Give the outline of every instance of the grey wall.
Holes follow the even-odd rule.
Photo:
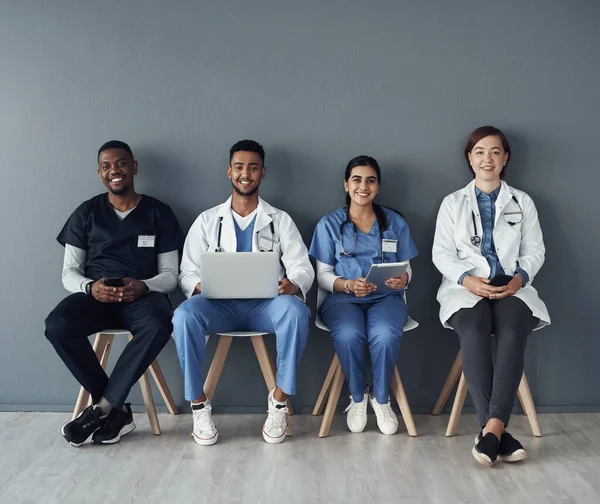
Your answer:
[[[130,142],[140,163],[137,189],[170,203],[186,232],[198,213],[225,200],[231,190],[226,174],[228,147],[240,138],[254,138],[266,145],[268,174],[261,188],[263,198],[292,214],[307,244],[318,218],[342,204],[342,171],[349,158],[365,152],[378,158],[384,170],[380,201],[404,211],[421,254],[414,262],[415,277],[409,292],[410,313],[422,326],[406,335],[399,364],[408,396],[416,411],[427,411],[433,404],[458,349],[456,336],[439,325],[435,295],[440,279],[430,256],[436,211],[443,197],[471,180],[460,151],[470,130],[489,122],[505,130],[514,148],[507,182],[530,193],[538,207],[547,247],[546,264],[534,282],[551,313],[553,325],[531,336],[526,367],[535,400],[542,411],[600,410],[598,357],[600,348],[596,325],[598,245],[598,130],[600,68],[599,3],[592,1],[391,1],[218,2],[106,1],[2,2],[0,6],[0,157],[3,193],[0,199],[2,267],[0,295],[0,408],[67,409],[73,406],[78,387],[43,336],[43,318],[66,294],[60,281],[63,250],[54,238],[73,208],[104,189],[96,175],[95,152],[104,141],[115,138]],[[264,409],[266,391],[249,342],[235,342],[214,401],[219,407]],[[333,353],[329,336],[313,328],[299,371],[299,392],[294,404],[301,409],[313,404]],[[182,380],[172,342],[159,357],[178,404],[183,404]],[[140,405],[137,388],[131,396]],[[314,288],[308,302],[314,308]]]

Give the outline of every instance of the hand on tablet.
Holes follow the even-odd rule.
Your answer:
[[[356,297],[363,297],[369,295],[377,289],[376,285],[371,283],[367,283],[364,278],[360,278],[349,282],[349,289],[354,293]]]
[[[390,288],[396,290],[401,290],[405,288],[408,282],[408,273],[406,272],[400,277],[393,277],[385,281],[385,285]]]

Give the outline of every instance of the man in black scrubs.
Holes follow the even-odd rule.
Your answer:
[[[135,193],[134,180],[138,167],[131,150],[123,141],[109,141],[98,150],[98,175],[108,191],[85,202],[74,211],[57,237],[58,242],[65,247],[62,281],[66,289],[73,293],[58,304],[46,319],[46,336],[73,375],[91,395],[93,404],[85,409],[79,417],[63,426],[62,434],[72,446],[81,446],[91,435],[93,443],[114,443],[135,427],[130,406],[124,402],[131,388],[154,360],[170,338],[172,309],[167,294],[177,287],[179,254],[183,244],[183,233],[170,207],[149,196]],[[89,335],[107,328],[124,328],[135,336],[121,354],[110,377],[103,370],[88,339]]]

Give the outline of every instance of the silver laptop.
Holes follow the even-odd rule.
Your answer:
[[[273,298],[278,297],[278,279],[280,268],[279,253],[275,252],[208,252],[202,254],[200,262],[201,290],[201,296],[210,299],[240,299]]]

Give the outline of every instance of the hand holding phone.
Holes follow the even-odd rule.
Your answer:
[[[498,287],[504,286],[508,284],[513,278],[513,277],[508,275],[502,274],[496,274],[490,281],[488,285]]]
[[[124,287],[125,285],[123,278],[119,277],[107,277],[103,279],[103,283],[107,286],[112,287]]]

